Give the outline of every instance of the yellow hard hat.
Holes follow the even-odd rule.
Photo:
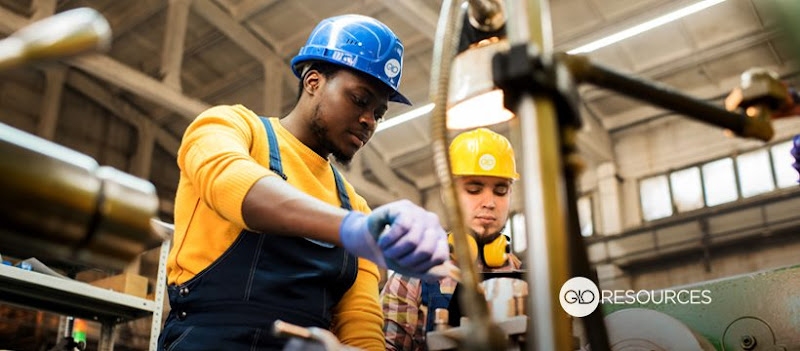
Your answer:
[[[511,143],[505,137],[486,128],[479,128],[458,135],[452,142],[449,150],[452,173],[457,176],[491,176],[514,179],[518,179],[519,175],[516,171],[514,152]]]

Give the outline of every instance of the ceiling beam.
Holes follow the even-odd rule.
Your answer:
[[[284,75],[282,71],[285,67],[280,60],[271,59],[264,62],[263,66],[264,74],[264,99],[263,114],[270,116],[279,116],[281,113],[281,105],[283,100],[284,86],[283,79]]]
[[[257,62],[252,61],[231,71],[229,71],[223,76],[213,81],[206,85],[205,84],[190,92],[192,96],[196,96],[204,101],[212,101],[224,90],[235,84],[240,83],[247,77],[251,78],[257,74],[256,71],[260,69],[262,65]],[[160,124],[169,116],[174,112],[172,111],[162,108],[157,111],[151,113],[153,119],[156,123]]]
[[[277,0],[245,0],[239,4],[229,10],[233,18],[237,22],[242,22],[255,15],[259,13],[268,7],[277,2]]]
[[[422,177],[418,177],[414,179],[416,185],[419,190],[423,192],[431,189],[440,187],[440,182],[437,175],[436,176],[435,171],[433,174],[429,174]]]
[[[384,184],[386,188],[398,198],[406,198],[418,205],[422,205],[420,191],[413,185],[408,183],[399,177],[394,171],[381,157],[372,147],[368,146],[361,150],[365,164],[363,165],[374,174],[380,182]]]
[[[365,199],[372,208],[401,199],[381,186],[367,180],[363,175],[362,154],[357,152],[350,164],[349,168],[343,167],[336,167],[344,176],[347,181],[356,189],[358,194],[365,198]]]
[[[48,66],[44,69],[45,77],[45,87],[41,109],[40,118],[37,127],[37,135],[43,138],[50,140],[54,139],[61,104],[63,89],[67,72],[67,68],[61,65]]]
[[[406,167],[422,161],[426,159],[431,159],[433,154],[431,144],[427,143],[420,143],[415,147],[407,150],[398,155],[391,157],[388,161],[389,165],[394,169],[398,169]]]
[[[194,0],[192,7],[194,11],[227,36],[231,40],[256,60],[262,62],[270,56],[280,57],[271,48],[267,47],[264,43],[248,30],[235,20],[231,16],[209,0]]]
[[[155,133],[158,128],[151,121],[147,120],[137,131],[138,137],[136,146],[136,150],[132,158],[128,172],[136,176],[145,179],[150,179],[152,165],[153,153],[156,142]]]
[[[112,29],[112,33],[115,39],[124,35],[138,27],[143,23],[162,11],[166,5],[166,2],[162,0],[140,0],[136,1],[115,1],[116,6],[110,7],[106,16]]]
[[[20,16],[0,6],[0,34],[10,35],[10,34],[23,27],[29,23],[28,19]]]
[[[34,0],[33,5],[34,12],[31,18],[32,21],[36,21],[50,16],[55,13],[56,4],[56,0]]]
[[[368,16],[373,17],[385,8],[383,2],[365,1],[353,2],[348,6],[341,9],[338,12],[342,14],[352,13],[356,13]],[[297,47],[289,47],[288,44],[298,42],[303,38],[303,42],[311,32],[298,31],[297,32],[285,38],[279,43],[275,45],[276,51],[279,55],[292,56],[301,48]],[[307,8],[298,2],[296,6],[300,7],[310,14],[314,14],[314,9],[305,9]],[[254,28],[261,36],[265,36],[264,31],[259,28]],[[316,16],[311,17],[317,22],[323,19]],[[409,45],[403,43],[406,49],[408,49]]]
[[[134,106],[111,93],[108,88],[98,83],[90,78],[84,73],[75,71],[70,71],[67,76],[66,83],[73,88],[85,96],[98,103],[104,108],[135,128],[138,132],[152,124],[152,121]],[[154,140],[172,155],[176,155],[180,144],[179,140],[161,128],[154,128],[152,131]]]
[[[188,120],[192,120],[203,111],[211,107],[207,104],[197,99],[186,96],[164,84],[105,55],[94,54],[75,57],[65,61],[71,65],[151,101],[173,111]]]
[[[192,120],[201,112],[211,107],[201,101],[186,96],[172,89],[160,82],[107,56],[98,54],[88,54],[63,60],[64,62],[110,83],[118,86],[175,112],[188,120]],[[10,34],[27,24],[28,20],[0,7],[0,34]]]
[[[290,81],[295,79],[290,68],[283,60],[279,53],[275,51],[276,42],[265,38],[260,39],[230,15],[209,0],[194,0],[193,5],[193,10],[219,30],[257,61],[265,67],[273,67],[269,70],[264,69],[264,73],[270,77],[265,77],[266,84],[277,85],[265,90],[265,94],[271,93],[281,95],[282,85],[280,78],[274,79],[280,74],[285,80]],[[269,104],[269,111],[280,112],[281,96],[271,96],[264,102]],[[266,41],[271,47],[265,44],[262,40]]]
[[[404,20],[411,26],[418,29],[419,31],[433,41],[435,36],[439,14],[428,6],[425,1],[419,0],[406,0],[402,1],[390,0],[382,0],[388,9]]]
[[[597,118],[594,117],[586,104],[582,104],[581,114],[585,117],[582,118],[583,124],[582,128],[576,136],[576,142],[579,153],[587,158],[594,164],[599,164],[605,161],[614,161],[613,144],[609,133],[600,122]]]
[[[190,0],[170,0],[167,14],[161,59],[160,74],[165,85],[169,86],[177,91],[181,91],[181,69],[183,58],[185,38],[187,27],[189,11],[191,3]]]

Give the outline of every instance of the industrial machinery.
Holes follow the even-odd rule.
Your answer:
[[[454,225],[455,253],[461,265],[461,306],[468,319],[459,328],[442,328],[428,336],[430,348],[569,350],[575,347],[571,322],[557,302],[560,286],[570,277],[581,276],[598,281],[588,261],[577,220],[575,181],[583,165],[576,151],[575,134],[582,123],[577,108],[576,85],[586,83],[604,87],[728,130],[740,136],[768,140],[773,136],[769,117],[784,97],[772,75],[752,71],[742,82],[741,99],[728,111],[657,84],[621,74],[591,62],[587,57],[553,53],[547,0],[469,0],[444,0],[435,42],[431,86],[433,109],[434,161],[444,194],[447,216]],[[0,246],[5,254],[46,256],[119,269],[140,252],[158,246],[171,231],[162,225],[150,226],[158,206],[153,184],[110,168],[100,166],[90,157],[0,124],[0,192],[5,197],[0,205]],[[486,97],[498,100],[509,113],[491,124],[518,117],[510,123],[522,139],[522,174],[526,218],[538,218],[527,223],[528,242],[534,243],[526,258],[525,288],[517,281],[479,283],[478,274],[469,257],[466,228],[451,177],[447,149],[447,110],[471,98]],[[650,305],[606,309],[607,318],[600,309],[582,319],[587,333],[586,344],[593,350],[654,349],[789,350],[798,344],[795,327],[798,308],[790,289],[781,288],[778,284],[799,279],[796,268],[703,284],[707,289],[718,289],[716,311],[706,307],[705,312],[674,306],[664,309]],[[23,30],[0,42],[0,70],[32,61],[75,54],[89,47],[107,46],[108,26],[86,11],[40,23],[36,30]],[[326,331],[275,324],[279,334],[313,341],[328,350],[345,349]],[[777,292],[766,300],[742,307],[740,301],[762,301],[761,290],[773,286]],[[470,74],[457,74],[452,77],[476,79],[468,83],[455,83],[450,74],[461,67],[469,67]],[[736,302],[741,307],[736,314],[723,308]],[[452,123],[451,127],[467,128],[473,125]]]
[[[86,266],[118,270],[125,268],[144,251],[161,246],[161,261],[155,291],[155,301],[116,292],[57,276],[40,273],[49,270],[45,267],[32,272],[0,264],[0,300],[5,303],[36,308],[102,323],[99,350],[113,350],[115,326],[121,322],[146,316],[153,316],[151,345],[155,345],[160,328],[166,270],[165,265],[172,228],[155,220],[158,208],[158,198],[153,184],[113,168],[99,165],[93,158],[57,144],[0,123],[0,228],[0,252],[9,256],[43,258],[47,263],[60,262],[72,267]],[[111,37],[109,24],[97,10],[81,8],[64,12],[32,24],[0,41],[0,70],[72,56],[88,51],[109,49]],[[85,349],[85,334],[80,340],[73,338],[71,317],[63,318],[56,349]]]
[[[102,167],[91,157],[0,123],[0,193],[4,194],[0,207],[0,247],[2,253],[20,257],[37,256],[104,267],[122,269],[141,252],[159,246],[166,238],[151,229],[150,220],[157,214],[158,202],[154,186],[149,182],[109,167]],[[73,55],[89,50],[109,48],[111,34],[107,21],[95,10],[84,8],[65,12],[28,26],[0,41],[0,69],[9,69],[22,64]]]
[[[581,124],[576,86],[581,83],[593,84],[727,130],[739,136],[767,141],[774,135],[770,121],[771,112],[782,105],[781,89],[772,89],[781,83],[769,74],[749,74],[744,77],[741,89],[745,96],[731,111],[691,97],[662,85],[616,72],[593,62],[586,57],[553,52],[548,1],[540,0],[481,1],[473,0],[467,2],[444,0],[434,46],[430,95],[435,104],[432,121],[434,161],[443,191],[447,216],[453,224],[457,262],[469,262],[464,221],[457,203],[446,150],[448,127],[467,128],[496,123],[516,116],[517,120],[511,122],[512,133],[519,133],[522,140],[522,175],[525,218],[537,218],[526,222],[527,243],[537,243],[527,250],[525,264],[529,273],[525,276],[530,287],[526,313],[529,319],[523,346],[509,343],[509,330],[501,327],[502,321],[492,320],[480,292],[474,266],[461,264],[462,278],[460,302],[470,322],[459,331],[433,335],[451,337],[459,348],[474,350],[523,348],[533,350],[571,350],[574,346],[571,321],[558,303],[560,287],[571,277],[585,277],[597,282],[596,273],[590,266],[577,219],[576,181],[583,164],[576,150],[575,135]],[[511,116],[483,122],[474,117],[467,123],[449,121],[455,109],[467,99],[482,98],[484,105],[493,101],[492,94],[510,114],[499,111],[493,115]],[[586,332],[590,350],[609,350],[613,342],[635,336],[608,333],[601,308],[581,319]],[[614,331],[630,331],[626,326],[648,318],[656,312],[629,311],[609,318]],[[658,315],[652,322],[675,326],[674,319]],[[688,328],[672,328],[683,336],[694,335]],[[697,337],[698,349],[708,349],[708,343]],[[458,53],[471,47],[482,53]],[[667,344],[664,349],[676,349]],[[459,67],[470,67],[460,72]]]
[[[632,350],[645,349],[664,350],[668,349],[691,350],[722,350],[726,351],[767,350],[781,351],[800,350],[800,338],[797,333],[799,326],[797,315],[800,308],[794,289],[786,287],[800,280],[800,266],[793,266],[684,286],[671,288],[677,290],[709,291],[714,303],[700,305],[662,304],[651,303],[617,304],[603,305],[612,350]]]

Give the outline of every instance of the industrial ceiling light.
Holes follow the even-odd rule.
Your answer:
[[[509,45],[507,41],[495,38],[482,41],[456,56],[452,64],[448,101],[447,122],[447,128],[451,130],[469,129],[504,122],[514,118],[514,114],[503,106],[503,91],[494,86],[492,75],[492,58],[497,52],[509,50]]]
[[[581,46],[567,51],[568,54],[585,54],[618,42],[698,12],[721,3],[727,0],[703,0],[664,15]],[[448,112],[448,129],[465,129],[472,124],[467,122],[475,117],[464,116],[470,114],[477,117],[478,113],[474,107],[477,103],[468,102],[461,98],[460,103],[448,104],[450,108]],[[387,120],[378,126],[376,133],[419,117],[425,116],[433,110],[434,105],[430,103]],[[487,111],[499,111],[495,108],[491,107],[498,98],[502,104],[502,91],[496,92],[488,92],[486,97],[475,93],[476,89],[471,89],[473,97],[487,100],[491,105],[483,107],[483,117],[496,116],[498,121],[492,123],[502,122],[505,115],[499,112],[491,116]],[[467,72],[478,67],[491,67],[491,64],[478,66],[469,66],[463,67]],[[459,90],[458,86],[451,86],[451,97],[455,96],[454,89]],[[449,117],[455,111],[454,118]],[[451,79],[451,84],[458,78]],[[511,115],[507,120],[515,117]],[[459,63],[454,62],[454,67]],[[489,75],[489,81],[491,81],[491,75]],[[506,109],[508,114],[512,113]],[[485,92],[493,89],[486,89]]]
[[[389,119],[385,121],[380,123],[377,127],[375,133],[377,133],[387,129],[417,118],[425,115],[431,112],[434,107],[434,103],[429,103],[420,107],[406,112]]]
[[[568,54],[578,54],[587,53],[607,46],[650,30],[674,21],[726,1],[727,0],[703,0],[656,18],[589,43],[574,49],[567,51]]]

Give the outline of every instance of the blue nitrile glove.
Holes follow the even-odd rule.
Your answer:
[[[791,149],[791,153],[792,155],[795,159],[795,163],[793,163],[793,167],[800,173],[800,134],[794,136],[793,141],[793,148]],[[800,183],[800,180],[798,180],[798,183]]]
[[[371,260],[381,267],[388,268],[410,276],[423,277],[433,267],[441,264],[448,259],[449,252],[446,235],[436,215],[406,200],[400,200],[377,208],[369,215],[352,210],[343,220],[340,227],[340,237],[343,247],[352,254]],[[388,224],[388,229],[383,231]]]

